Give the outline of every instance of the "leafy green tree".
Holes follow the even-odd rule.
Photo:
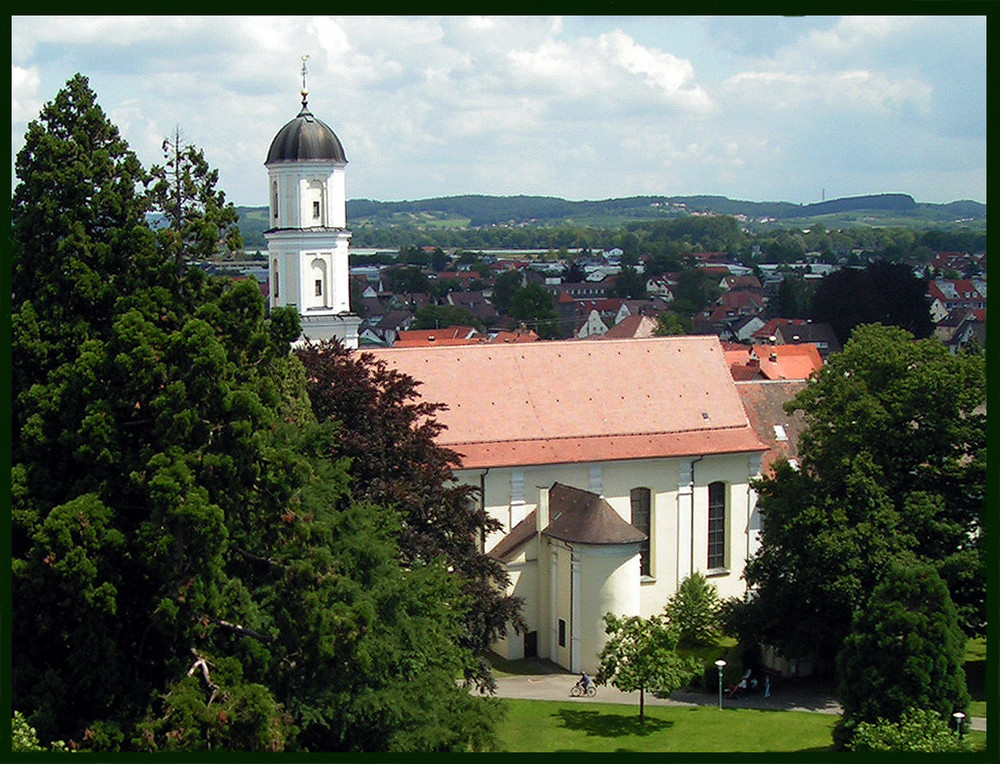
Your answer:
[[[460,644],[482,656],[510,622],[519,623],[520,599],[503,595],[508,576],[500,563],[480,552],[476,539],[499,528],[499,524],[485,513],[469,486],[455,482],[453,468],[458,460],[455,453],[434,443],[442,427],[433,417],[443,404],[420,400],[417,381],[369,355],[353,353],[337,342],[309,343],[295,352],[306,368],[311,405],[319,422],[337,422],[338,438],[327,455],[334,459],[348,458],[354,498],[398,509],[402,518],[400,548],[405,564],[425,564],[444,558],[462,580],[462,592],[468,599],[469,607]],[[483,686],[492,686],[492,675],[484,661],[466,676]]]
[[[165,164],[152,166],[150,173],[153,181],[150,191],[151,210],[164,216],[167,226],[158,233],[161,244],[182,270],[184,258],[202,260],[211,258],[224,250],[231,254],[242,248],[243,242],[238,225],[239,215],[232,204],[226,202],[224,192],[216,188],[218,181],[218,170],[211,168],[201,149],[183,142],[178,127],[172,140],[164,139],[162,146]]]
[[[544,287],[538,284],[529,284],[516,291],[511,300],[509,315],[516,320],[523,322],[533,329],[542,337],[550,339],[558,336],[558,332],[556,320],[557,316],[553,297]]]
[[[629,299],[644,299],[647,297],[646,286],[646,277],[631,266],[627,265],[622,267],[621,271],[616,275],[614,287],[613,291],[615,296]]]
[[[515,269],[506,271],[497,277],[493,288],[492,301],[498,313],[502,315],[509,313],[513,296],[523,286],[523,277],[520,271]]]
[[[645,619],[635,616],[621,617],[608,612],[604,618],[606,634],[610,635],[599,657],[600,668],[595,680],[600,685],[610,684],[625,692],[640,691],[639,722],[644,725],[645,691],[670,693],[682,687],[701,670],[696,659],[679,656],[677,649],[680,633],[670,622],[658,615]]]
[[[877,752],[937,753],[970,752],[972,747],[967,740],[960,737],[937,712],[929,709],[908,708],[896,723],[880,717],[876,722],[859,722],[847,748],[854,752]]]
[[[815,321],[830,324],[841,343],[846,342],[855,327],[863,324],[876,323],[901,327],[918,338],[928,338],[934,329],[930,316],[930,302],[926,290],[926,283],[914,275],[910,267],[899,263],[877,261],[870,264],[863,270],[849,268],[834,272],[823,278],[812,296],[810,317]]]
[[[720,609],[720,602],[717,588],[701,573],[694,573],[683,580],[675,593],[668,601],[664,611],[665,617],[680,631],[680,643],[685,646],[706,646],[716,644],[721,636]]]
[[[36,732],[28,723],[19,711],[15,711],[12,718],[11,752],[16,753],[54,751],[64,752],[69,750],[63,741],[55,741],[47,748],[39,743]]]
[[[672,309],[680,315],[689,318],[717,299],[721,292],[720,286],[711,282],[702,269],[695,267],[689,267],[679,273],[675,299],[672,304]]]
[[[809,318],[811,289],[803,276],[790,273],[785,273],[774,298],[768,305],[767,312],[769,317],[796,318]]]
[[[939,723],[951,718],[953,711],[966,711],[969,701],[963,668],[966,638],[958,624],[957,613],[946,586],[934,568],[909,556],[902,556],[891,563],[867,603],[859,609],[852,628],[837,659],[838,693],[844,712],[835,735],[835,742],[843,748],[860,722],[876,723],[880,718],[899,723],[907,710],[920,709],[935,714]]]
[[[858,327],[842,353],[835,355],[787,409],[803,411],[808,425],[799,443],[801,469],[782,464],[755,485],[764,519],[761,551],[748,563],[746,574],[755,594],[743,616],[743,637],[775,645],[786,654],[832,660],[839,651],[854,616],[896,556],[906,549],[936,568],[946,582],[967,635],[981,633],[985,627],[985,569],[982,554],[985,502],[985,366],[982,357],[953,355],[937,340],[919,340],[899,328],[873,325]]]
[[[469,326],[481,331],[484,327],[483,323],[467,309],[450,305],[426,305],[416,311],[413,329],[431,329],[444,328],[452,326]]]
[[[667,336],[684,335],[691,331],[691,320],[672,311],[662,311],[657,318],[657,326],[654,332],[654,336]]]
[[[412,266],[397,266],[389,269],[386,274],[386,284],[389,290],[397,294],[408,293],[420,293],[427,292],[429,288],[429,279],[420,269]]]

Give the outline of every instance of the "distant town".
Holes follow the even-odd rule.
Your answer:
[[[661,202],[674,210],[667,221],[622,221],[617,229],[558,224],[526,226],[514,220],[484,227],[486,243],[499,239],[498,230],[520,231],[519,244],[564,242],[560,246],[474,247],[409,244],[350,248],[351,311],[360,317],[359,345],[365,347],[521,342],[543,339],[619,339],[671,334],[717,335],[723,344],[735,379],[804,379],[842,346],[851,327],[835,326],[823,317],[823,306],[814,304],[816,291],[826,278],[844,270],[862,271],[873,262],[899,261],[925,286],[917,313],[927,311],[927,329],[916,334],[937,336],[953,353],[973,342],[985,347],[987,284],[984,205],[963,201],[949,205],[917,205],[906,195],[885,195],[811,205],[811,214],[851,216],[854,221],[933,208],[976,215],[968,220],[952,218],[944,229],[858,224],[833,231],[816,218],[803,220],[808,227],[780,226],[754,232],[745,214],[723,215],[711,209],[737,209],[737,202],[709,197],[686,197],[700,202],[702,210],[687,211],[685,201]],[[367,217],[360,225],[362,240],[415,241],[443,232],[483,244],[484,228],[393,224],[383,216],[380,224]],[[257,279],[265,296],[269,293],[268,268],[251,245],[256,241],[255,208],[240,208],[242,225],[248,223],[247,245],[242,258],[201,264],[212,272]],[[357,212],[372,215],[375,207],[420,209],[431,218],[483,208],[488,198],[461,197],[448,214],[441,199],[407,203],[349,202]],[[636,199],[542,205],[552,217],[580,205],[601,205],[599,212],[614,208],[627,217]],[[772,205],[764,210],[788,217],[792,211]],[[710,251],[696,246],[703,243],[719,247]],[[641,199],[655,209],[662,203]],[[777,222],[764,216],[755,222]]]

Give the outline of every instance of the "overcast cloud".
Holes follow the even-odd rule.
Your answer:
[[[88,76],[102,106],[146,165],[161,161],[160,144],[178,125],[185,138],[203,148],[231,202],[248,206],[267,203],[264,161],[271,138],[299,110],[301,56],[308,54],[309,108],[338,134],[348,155],[348,197],[393,200],[464,194],[544,194],[579,200],[640,195],[718,194],[740,199],[804,202],[870,193],[903,192],[923,202],[986,201],[986,17],[728,17],[12,17],[12,157],[20,149],[27,124],[76,71]]]

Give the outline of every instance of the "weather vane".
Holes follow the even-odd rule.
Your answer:
[[[302,76],[302,90],[301,88],[302,102],[303,106],[306,106],[306,100],[308,93],[306,82],[306,77],[307,71],[306,62],[309,58],[308,54],[301,56],[302,66],[301,72]]]

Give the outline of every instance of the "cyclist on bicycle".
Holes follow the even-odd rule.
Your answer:
[[[584,691],[589,690],[593,683],[591,678],[586,672],[582,672],[580,680],[580,683]]]

